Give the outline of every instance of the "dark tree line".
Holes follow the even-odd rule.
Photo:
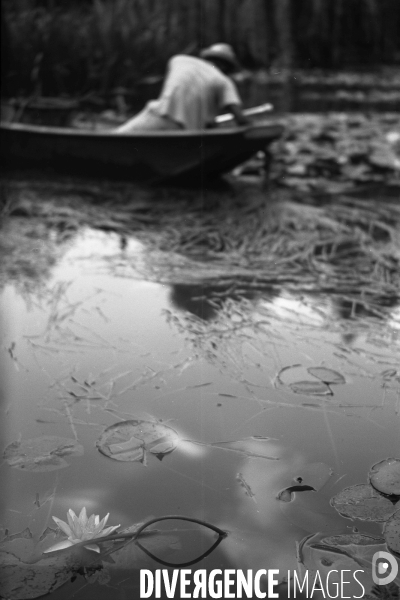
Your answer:
[[[142,77],[162,73],[168,58],[178,52],[196,53],[201,47],[219,41],[226,41],[234,46],[244,66],[251,68],[321,68],[370,67],[379,64],[400,63],[400,0],[2,0],[2,94],[7,95],[41,93],[46,95],[83,93],[93,90],[102,94],[118,87],[133,87]]]

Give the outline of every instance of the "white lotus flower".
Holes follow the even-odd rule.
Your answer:
[[[52,546],[43,552],[47,553],[67,548],[84,541],[106,536],[110,534],[120,527],[120,525],[114,526],[110,526],[104,529],[108,519],[109,513],[100,521],[99,516],[92,514],[88,519],[85,506],[83,507],[78,518],[72,509],[67,512],[67,523],[56,517],[52,517],[58,526],[68,537],[68,538]],[[100,547],[96,544],[83,544],[86,549],[100,553]]]

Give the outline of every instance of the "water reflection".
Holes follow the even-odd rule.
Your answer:
[[[382,317],[381,307],[396,309],[399,303],[399,298],[396,297],[376,299],[373,306],[364,303],[362,298],[349,298],[339,296],[331,299],[334,300],[332,308],[334,314],[338,316],[341,319],[347,320],[365,317]]]
[[[287,305],[289,295],[273,301],[280,294],[276,288],[257,287],[254,281],[249,287],[243,278],[237,277],[228,285],[207,282],[183,283],[185,273],[189,279],[194,269],[198,268],[196,279],[201,279],[201,272],[207,279],[207,264],[186,264],[165,253],[154,251],[143,242],[128,234],[92,229],[86,226],[64,229],[65,219],[45,227],[40,221],[19,218],[8,222],[4,236],[5,242],[0,272],[0,282],[13,282],[25,288],[42,286],[59,272],[59,264],[64,277],[68,276],[66,261],[71,265],[73,271],[75,261],[86,261],[89,269],[96,263],[99,269],[107,270],[118,276],[162,280],[170,284],[170,301],[173,307],[189,312],[205,321],[214,320],[225,300],[243,298],[250,300],[260,298],[273,303],[279,313]],[[325,295],[308,293],[291,295],[292,310],[302,318],[311,311],[319,322],[322,315],[332,323],[343,324],[348,330],[343,332],[343,342],[354,343],[358,334],[351,330],[351,324],[361,318],[395,321],[390,315],[395,315],[400,299],[396,295],[380,297],[376,294],[370,299],[353,294],[335,294]],[[181,269],[178,283],[173,282],[177,267]],[[177,261],[172,269],[171,262]]]
[[[271,102],[277,112],[317,113],[326,112],[339,112],[364,111],[372,108],[377,111],[396,111],[398,99],[395,95],[383,92],[377,93],[376,86],[366,86],[355,80],[351,87],[340,81],[334,83],[324,82],[322,78],[317,82],[302,81],[302,74],[275,72],[272,76],[261,72],[254,77],[249,77],[238,83],[241,95],[246,106],[250,107],[259,105],[265,102]],[[274,74],[281,77],[281,81],[274,81]]]
[[[193,286],[194,285],[176,284],[171,286],[171,290],[169,298],[172,306],[178,309],[188,311],[202,320],[209,321],[216,317],[219,307],[210,298],[216,289],[199,285]]]
[[[169,298],[172,306],[180,310],[187,311],[204,321],[210,321],[216,318],[224,303],[229,299],[235,300],[244,299],[251,300],[261,296],[270,298],[277,295],[277,292],[263,290],[262,294],[258,289],[246,289],[245,285],[240,289],[235,285],[226,286],[205,284],[194,285],[186,284],[172,284]]]
[[[364,481],[370,465],[397,451],[399,439],[396,374],[398,367],[398,342],[391,324],[399,322],[398,306],[387,319],[350,311],[340,296],[290,293],[247,286],[238,280],[228,287],[216,284],[160,283],[148,281],[171,256],[153,253],[134,237],[86,228],[60,243],[58,255],[46,237],[43,242],[54,259],[51,269],[37,272],[36,281],[42,283],[22,294],[18,283],[26,281],[25,270],[1,292],[3,321],[0,369],[6,374],[5,401],[1,406],[5,444],[52,435],[76,440],[84,447],[84,456],[70,456],[69,466],[59,471],[24,471],[3,462],[1,474],[6,492],[3,524],[13,533],[28,527],[36,541],[55,515],[62,519],[69,508],[79,512],[83,505],[96,514],[111,513],[111,521],[127,527],[151,515],[186,514],[207,520],[229,531],[227,539],[200,565],[205,568],[264,568],[295,569],[297,544],[307,533],[344,531],[350,525],[328,504],[331,497],[345,486]],[[184,442],[180,448],[160,458],[151,453],[146,466],[139,462],[114,460],[99,452],[97,443],[105,430],[119,422],[134,419],[162,424],[175,430]],[[329,398],[295,393],[287,385],[277,385],[277,373],[296,364],[305,370],[322,365],[343,374],[344,381]],[[137,593],[137,567],[158,568],[148,557],[139,557],[130,554],[122,569],[108,570],[116,599]],[[317,491],[298,495],[291,504],[277,501],[276,494],[299,477],[315,488],[315,483],[305,476],[316,462],[335,472]],[[50,595],[54,598],[108,598],[110,588],[81,579]],[[377,523],[361,523],[362,530],[378,536],[382,530]]]
[[[314,81],[308,81],[304,73],[283,72],[273,68],[272,73],[266,73],[262,71],[247,77],[238,78],[237,85],[246,107],[253,107],[270,101],[277,112],[325,112],[364,111],[373,108],[378,111],[397,111],[397,97],[394,93],[377,92],[376,85],[371,85],[371,78],[368,85],[355,75],[349,74],[353,79],[352,85],[338,78],[333,82],[328,80],[336,77],[330,73],[324,75],[321,71],[314,77]],[[139,111],[147,101],[158,96],[161,90],[161,80],[143,84],[137,96],[132,100],[134,108]]]
[[[362,325],[363,321],[374,323],[379,330],[380,323],[384,327],[385,320],[388,326],[388,331],[393,330],[399,326],[398,309],[399,298],[386,299],[384,304],[391,307],[392,311],[388,314],[383,313],[377,304],[373,309],[369,303],[365,305],[360,298],[343,297],[339,294],[302,294],[301,296],[285,293],[273,300],[271,305],[278,316],[285,317],[298,318],[299,322],[311,324],[320,328],[328,327],[329,329],[338,331],[344,344],[352,347],[364,334],[366,329]]]
[[[0,358],[0,416],[1,414],[0,423],[0,439],[4,440],[5,429],[6,421],[5,417],[8,413],[9,409],[8,403],[9,393],[9,379],[7,375],[7,362]],[[0,499],[0,513],[1,515],[5,514],[7,504],[7,500],[5,490],[9,489],[7,477],[2,477],[2,486],[3,492]],[[1,294],[0,297],[0,340],[7,329],[7,325],[3,308]],[[1,536],[3,535],[4,525],[2,525],[0,531]]]

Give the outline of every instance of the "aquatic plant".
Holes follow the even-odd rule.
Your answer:
[[[101,521],[98,515],[92,514],[88,519],[86,509],[87,508],[83,507],[78,517],[70,508],[67,514],[68,524],[55,516],[52,517],[58,526],[68,537],[68,538],[52,546],[44,552],[47,553],[67,548],[84,541],[106,536],[112,533],[120,527],[121,525],[105,527],[109,516],[109,512]],[[83,544],[86,549],[100,553],[99,545],[92,543],[87,544]]]
[[[330,2],[326,0],[306,0],[302,2],[251,0],[232,0],[228,2],[212,2],[205,0],[150,2],[146,0],[108,0],[57,2],[47,2],[2,0],[2,54],[7,57],[2,63],[2,91],[7,90],[6,96],[39,92],[45,95],[85,93],[89,90],[108,93],[120,86],[129,88],[141,78],[163,73],[166,60],[175,52],[192,51],[221,39],[234,45],[242,61],[249,67],[281,67],[302,66],[338,68],[350,64],[394,63],[399,51],[398,23],[400,6],[397,0],[355,0],[351,2]]]
[[[46,528],[40,542],[39,555],[35,539],[28,528],[5,539],[1,544],[2,555],[10,566],[0,580],[0,597],[12,600],[24,600],[42,597],[59,588],[78,575],[83,575],[87,582],[103,584],[108,583],[111,573],[101,564],[105,561],[113,565],[113,569],[125,570],[137,569],[137,561],[143,560],[136,553],[137,548],[153,560],[166,567],[181,568],[195,564],[211,554],[227,536],[227,532],[203,520],[179,515],[169,515],[150,519],[140,523],[133,524],[117,532],[106,535],[106,531],[116,529],[112,527],[100,530],[97,538],[90,538],[100,543],[108,542],[107,546],[103,546],[100,554],[73,552],[56,553],[51,556],[42,556],[42,541],[53,536],[52,529]],[[217,539],[210,539],[211,544],[205,549],[201,543],[201,554],[188,559],[186,550],[182,547],[182,554],[186,561],[169,562],[158,556],[180,547],[179,533],[183,534],[182,543],[189,539],[185,536],[186,528],[181,531],[177,528],[157,530],[152,527],[156,522],[181,521],[201,526],[217,534]],[[74,530],[85,522],[86,512],[83,508],[78,518],[70,509],[68,516],[68,522],[71,518]],[[59,519],[53,517],[65,534],[69,525]],[[81,546],[88,547],[94,544],[89,544],[84,539],[71,546],[75,548]],[[14,541],[24,539],[24,548],[16,551]],[[100,518],[93,514],[86,522],[86,529],[91,518],[95,522]],[[58,545],[45,550],[49,553],[62,548]],[[97,525],[98,530],[106,520],[108,515]]]

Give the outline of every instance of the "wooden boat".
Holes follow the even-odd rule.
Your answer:
[[[89,130],[31,125],[23,123],[1,122],[0,146],[3,164],[19,166],[51,167],[64,172],[78,172],[82,174],[115,175],[127,178],[168,178],[186,175],[218,175],[229,171],[249,158],[258,151],[266,149],[272,141],[281,136],[284,127],[270,119],[259,119],[271,109],[270,104],[245,111],[254,121],[250,125],[238,127],[231,124],[232,118],[228,115],[218,117],[216,128],[200,131],[172,131],[136,132],[132,134],[122,134],[112,130]]]

